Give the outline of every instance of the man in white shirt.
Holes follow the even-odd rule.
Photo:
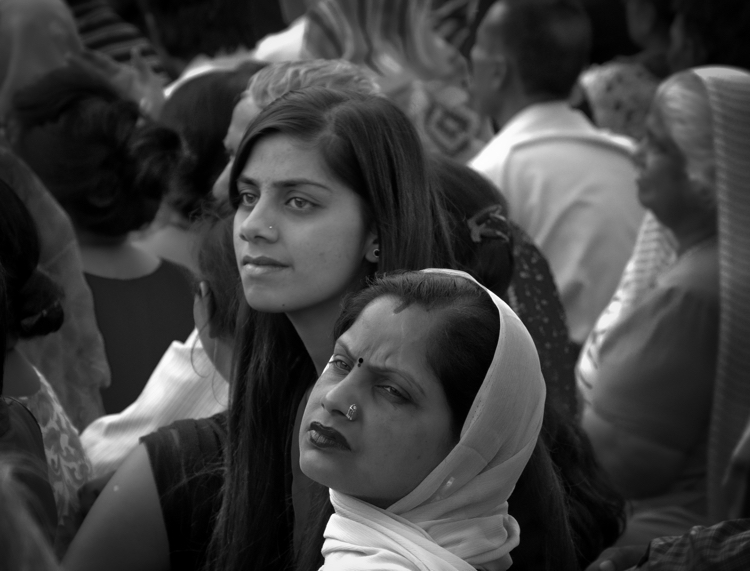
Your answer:
[[[476,100],[480,111],[495,120],[500,130],[472,162],[473,167],[490,178],[508,199],[510,216],[534,239],[550,263],[567,315],[571,339],[581,345],[613,294],[634,244],[643,212],[636,198],[635,169],[632,159],[634,144],[628,139],[616,137],[595,128],[585,116],[568,105],[567,100],[589,56],[591,32],[587,16],[574,0],[500,0],[492,6],[479,27],[472,55]]]

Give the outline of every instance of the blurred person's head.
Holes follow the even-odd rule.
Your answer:
[[[671,43],[669,57],[669,63],[672,71],[676,72],[692,67],[707,65],[725,65],[750,70],[750,43],[748,39],[750,32],[750,3],[745,0],[723,0],[719,2],[707,0],[674,0],[675,18],[671,31]]]
[[[229,175],[239,144],[249,125],[262,110],[277,98],[288,92],[309,87],[324,87],[332,89],[344,89],[368,95],[377,94],[379,90],[371,75],[358,66],[343,60],[319,60],[312,60],[274,63],[261,70],[253,76],[233,111],[230,124],[224,138],[224,147],[229,160],[214,186],[213,191],[214,198],[224,198],[228,196]]]
[[[27,208],[12,188],[0,179],[0,263],[0,270],[3,274],[5,286],[4,297],[3,327],[7,337],[5,347],[11,348],[17,340],[44,335],[58,330],[63,323],[62,290],[44,273],[38,267],[40,255],[40,245],[37,227]]]
[[[283,30],[286,26],[278,1],[217,0],[138,0],[146,22],[152,42],[173,76],[178,77],[186,65],[197,56],[203,55],[211,57],[230,54],[243,49],[250,50],[266,35]]]
[[[696,225],[701,224],[715,230],[717,209],[716,172],[713,119],[708,93],[703,83],[693,69],[674,74],[663,82],[657,90],[646,124],[646,135],[640,146],[637,157],[640,173],[638,181],[639,200],[664,224],[675,232],[687,224]]]
[[[251,77],[267,64],[250,60],[231,70],[217,69],[194,77],[177,87],[165,103],[159,119],[161,123],[179,132],[184,139],[187,151],[178,171],[176,182],[165,198],[165,203],[185,220],[191,221],[200,215],[205,198],[210,196],[211,188],[226,165],[226,155],[223,141],[232,118],[232,113]]]
[[[182,154],[182,140],[177,132],[152,122],[141,114],[136,103],[125,100],[105,81],[83,67],[70,66],[53,71],[19,93],[14,102],[14,131],[12,142],[14,150],[34,171],[70,217],[80,239],[83,233],[112,242],[125,240],[129,232],[143,228],[154,219]]]
[[[587,14],[575,0],[500,0],[491,7],[478,29],[476,42],[471,54],[473,67],[475,104],[481,113],[496,120],[501,127],[522,109],[533,103],[568,99],[580,73],[588,63],[591,43],[591,30]]]
[[[668,43],[675,12],[673,6],[673,0],[625,0],[626,17],[629,35],[636,45],[642,49],[648,47],[649,43],[656,38]]]
[[[493,183],[481,174],[466,165],[441,156],[431,155],[428,161],[428,168],[433,181],[441,194],[448,214],[457,268],[470,274],[491,291],[501,297],[505,295],[513,276],[514,263],[512,230],[507,219],[507,204]]]

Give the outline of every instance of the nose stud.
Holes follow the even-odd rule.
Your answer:
[[[357,404],[352,404],[349,408],[345,416],[346,416],[347,420],[352,421],[354,421],[357,415],[358,409],[356,405]]]

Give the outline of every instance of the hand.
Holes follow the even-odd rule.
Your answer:
[[[624,571],[635,567],[646,552],[647,546],[639,545],[616,547],[609,548],[603,551],[597,559],[586,568],[586,571]]]

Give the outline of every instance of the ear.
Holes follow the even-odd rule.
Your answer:
[[[379,241],[378,235],[375,231],[371,231],[366,239],[364,249],[365,254],[364,255],[365,260],[371,263],[378,264],[380,256]]]

